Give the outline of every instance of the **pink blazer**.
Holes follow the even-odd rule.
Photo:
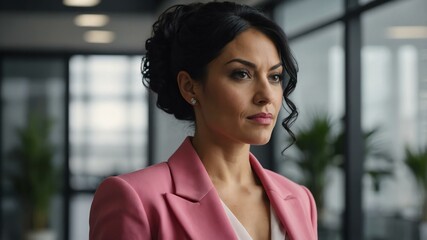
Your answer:
[[[188,137],[167,162],[160,163],[135,172],[108,178],[102,182],[95,194],[90,213],[90,240],[132,240],[157,239],[238,240],[224,210],[220,199],[205,169],[193,147]],[[310,192],[304,187],[296,184],[282,176],[263,168],[251,153],[249,158],[253,169],[259,178],[268,196],[270,203],[291,240],[317,240],[317,216],[315,202]]]

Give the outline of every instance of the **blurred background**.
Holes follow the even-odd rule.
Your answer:
[[[157,0],[43,0],[0,0],[0,145],[1,149],[0,162],[0,239],[88,240],[88,220],[91,201],[98,184],[106,177],[135,170],[167,159],[186,135],[192,134],[192,127],[187,123],[178,121],[156,109],[154,96],[148,93],[141,83],[140,66],[145,41],[157,16],[169,5],[191,1]],[[319,216],[319,240],[355,239],[376,240],[384,239],[415,240],[427,238],[427,0],[249,0],[240,2],[255,6],[263,10],[283,27],[299,65],[299,83],[292,97],[301,112],[293,128],[299,141],[283,152],[290,140],[281,127],[277,126],[270,144],[252,149],[263,165],[309,187],[316,199]]]

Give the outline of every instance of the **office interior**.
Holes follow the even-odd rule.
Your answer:
[[[145,40],[151,35],[151,27],[158,15],[170,5],[191,2],[183,0],[66,0],[60,1],[2,0],[0,4],[0,144],[1,148],[0,163],[0,240],[26,239],[35,220],[28,219],[29,206],[34,196],[49,198],[46,214],[38,215],[48,223],[46,239],[88,240],[88,217],[93,195],[99,183],[106,177],[136,170],[166,160],[186,135],[192,135],[193,127],[189,122],[179,122],[156,108],[154,95],[143,87],[140,70]],[[292,127],[299,141],[287,149],[291,139],[278,125],[269,144],[252,149],[263,165],[311,189],[317,201],[319,240],[406,240],[427,239],[427,209],[423,210],[427,189],[427,0],[237,0],[261,9],[283,27],[299,66],[298,83],[292,98],[299,110],[299,118]],[[45,183],[36,184],[32,177],[42,175]]]

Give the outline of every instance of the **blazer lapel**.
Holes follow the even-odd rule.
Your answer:
[[[237,240],[235,233],[231,226],[223,208],[221,201],[202,163],[190,142],[190,138],[187,138],[174,154],[169,159],[168,163],[175,188],[175,192],[165,194],[165,199],[180,224],[184,228],[190,239],[204,239],[209,240],[224,239]]]
[[[200,159],[192,146],[188,137],[169,160],[168,163],[175,188],[175,192],[165,194],[165,199],[174,215],[182,227],[188,235],[190,239],[197,239],[214,240],[218,239],[237,240],[237,237],[233,229],[225,212],[220,199]],[[300,200],[285,188],[279,188],[254,156],[250,154],[250,161],[253,169],[259,178],[268,196],[271,205],[291,240],[309,240],[316,239],[314,232],[309,226],[311,226]]]
[[[204,198],[199,201],[193,202],[189,200],[173,194],[166,194],[166,199],[176,217],[188,235],[190,239],[204,239],[208,240],[227,239],[236,239],[234,231],[231,227],[228,220],[224,214],[224,210],[222,206],[217,203],[216,198],[215,191],[210,191]]]
[[[261,165],[255,157],[251,153],[250,158],[251,166],[259,178],[267,194],[271,205],[286,231],[287,236],[289,236],[291,240],[310,240],[315,239],[315,235],[310,227],[312,225],[306,217],[307,215],[304,210],[299,199],[294,196],[291,192],[286,189],[280,189],[268,175],[265,169]]]

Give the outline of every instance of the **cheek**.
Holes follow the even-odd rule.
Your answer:
[[[215,99],[218,106],[218,110],[223,110],[227,112],[229,113],[227,114],[237,113],[240,109],[246,105],[244,96],[243,96],[242,92],[235,89],[229,89],[231,88],[227,89],[223,89],[217,93],[216,94]]]
[[[276,105],[280,105],[281,106],[283,99],[283,90],[281,87],[277,89],[274,94],[275,94],[274,97],[274,101]]]
[[[242,104],[244,100],[243,89],[236,86],[227,82],[228,80],[219,79],[221,80],[217,80],[216,84],[212,84],[206,88],[209,91],[206,91],[206,99],[210,101],[212,105],[213,104],[217,106],[223,108],[223,110],[233,108]],[[222,109],[217,109],[220,110]]]

